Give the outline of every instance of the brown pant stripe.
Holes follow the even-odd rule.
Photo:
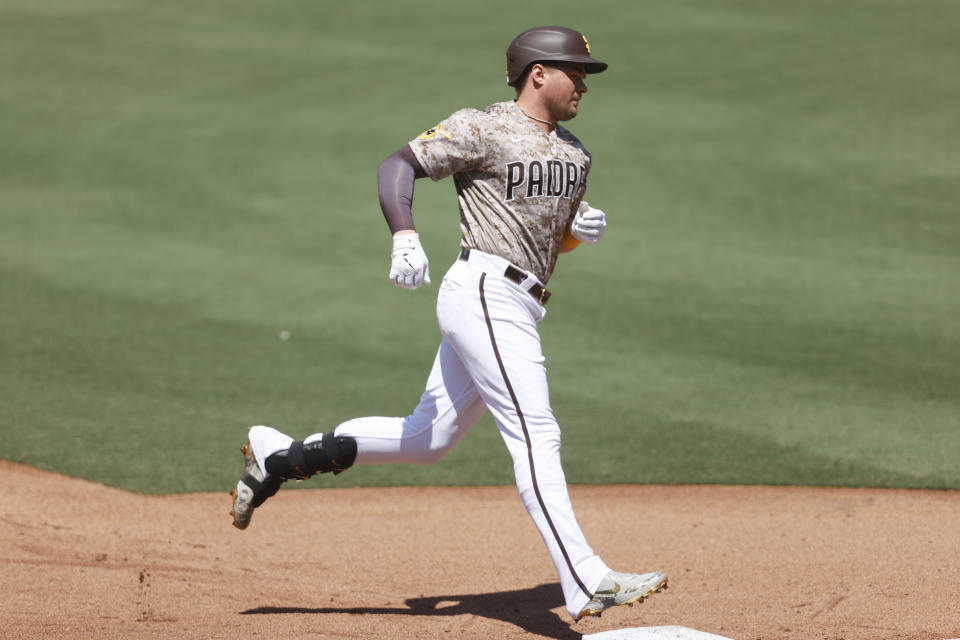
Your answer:
[[[492,324],[485,299],[484,286],[486,272],[480,276],[479,286],[480,298],[494,353],[507,389],[513,402],[525,439],[532,482],[536,498],[547,522],[554,536],[574,580],[588,598],[592,598],[592,594],[586,587],[577,574],[555,526],[547,510],[539,489],[536,476],[531,440],[520,405],[509,379],[498,348]]]

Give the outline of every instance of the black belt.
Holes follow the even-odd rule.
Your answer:
[[[546,305],[552,293],[538,283],[534,283],[527,291],[542,305]],[[520,285],[528,279],[528,274],[512,265],[508,265],[504,271],[503,276]],[[461,248],[459,260],[468,261],[471,250],[470,248]]]

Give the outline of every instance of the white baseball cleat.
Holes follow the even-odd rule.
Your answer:
[[[599,616],[610,607],[624,604],[631,605],[667,588],[667,575],[660,571],[638,575],[611,571],[605,577],[597,589],[592,598],[576,617],[577,621],[588,616]]]
[[[254,509],[259,506],[268,498],[275,494],[284,480],[280,478],[270,475],[265,478],[256,461],[249,439],[240,450],[244,456],[244,473],[230,493],[233,500],[233,506],[230,513],[233,518],[233,525],[240,530],[245,529],[249,525]]]

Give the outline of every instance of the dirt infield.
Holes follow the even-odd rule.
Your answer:
[[[960,639],[960,492],[666,486],[572,487],[572,498],[586,536],[611,567],[626,570],[662,569],[670,573],[670,589],[637,606],[613,608],[601,618],[574,624],[567,618],[548,556],[513,487],[284,490],[260,509],[245,533],[230,527],[228,492],[151,498],[0,461],[0,481],[7,496],[0,506],[0,636],[6,638],[351,638],[389,640],[440,638],[548,638],[578,640],[581,635],[623,627],[680,625],[738,639]]]

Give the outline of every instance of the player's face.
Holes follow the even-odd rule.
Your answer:
[[[568,121],[577,115],[580,99],[587,90],[584,80],[586,76],[585,68],[582,63],[562,63],[554,67],[546,67],[544,75],[546,92],[544,96],[548,110],[556,121]]]

